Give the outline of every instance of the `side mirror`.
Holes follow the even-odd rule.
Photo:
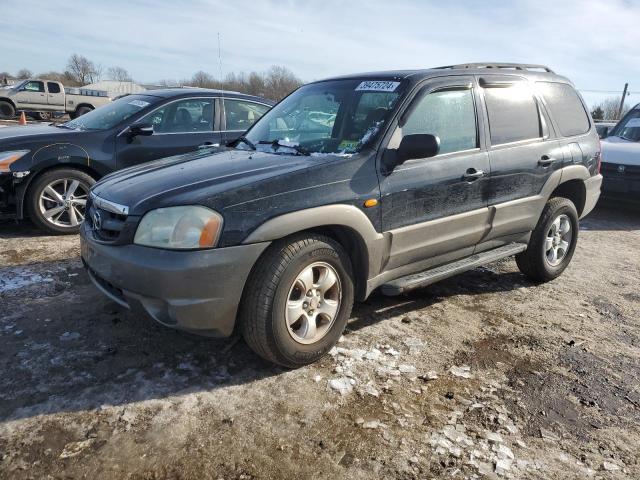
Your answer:
[[[417,159],[433,157],[439,153],[440,147],[440,140],[437,136],[429,134],[412,134],[403,137],[396,153],[396,164],[398,165],[412,159]]]
[[[153,135],[154,131],[153,124],[149,123],[138,123],[132,124],[129,128],[128,133],[130,137],[141,136],[149,136]]]

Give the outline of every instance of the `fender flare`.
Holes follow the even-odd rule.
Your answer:
[[[384,235],[377,232],[368,217],[358,208],[352,205],[340,204],[335,204],[301,210],[281,215],[266,221],[245,238],[242,244],[248,244],[278,240],[294,233],[320,227],[339,226],[349,228],[358,235],[367,249],[366,256],[368,260],[368,277],[375,276],[381,268],[383,258],[387,249],[387,242]]]
[[[0,101],[4,101],[10,103],[14,108],[17,112],[18,109],[16,104],[11,98],[7,97],[0,97]]]

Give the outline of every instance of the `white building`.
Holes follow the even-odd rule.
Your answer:
[[[122,95],[140,93],[146,91],[146,88],[133,82],[123,81],[104,80],[85,86],[82,88],[106,91],[108,92],[108,96],[113,99]]]

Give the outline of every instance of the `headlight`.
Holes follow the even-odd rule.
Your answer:
[[[11,164],[25,155],[30,152],[27,150],[18,150],[16,151],[8,151],[0,152],[0,172],[9,172]]]
[[[144,215],[137,229],[134,239],[134,244],[169,249],[194,249],[215,247],[222,229],[223,219],[217,212],[202,206],[178,206],[153,210]]]

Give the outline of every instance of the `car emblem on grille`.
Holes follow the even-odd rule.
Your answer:
[[[626,168],[625,165],[618,165],[618,168],[617,169],[618,173],[624,173]]]
[[[102,228],[102,220],[101,216],[99,212],[94,212],[93,217],[92,215],[93,225],[94,229],[99,230]]]

